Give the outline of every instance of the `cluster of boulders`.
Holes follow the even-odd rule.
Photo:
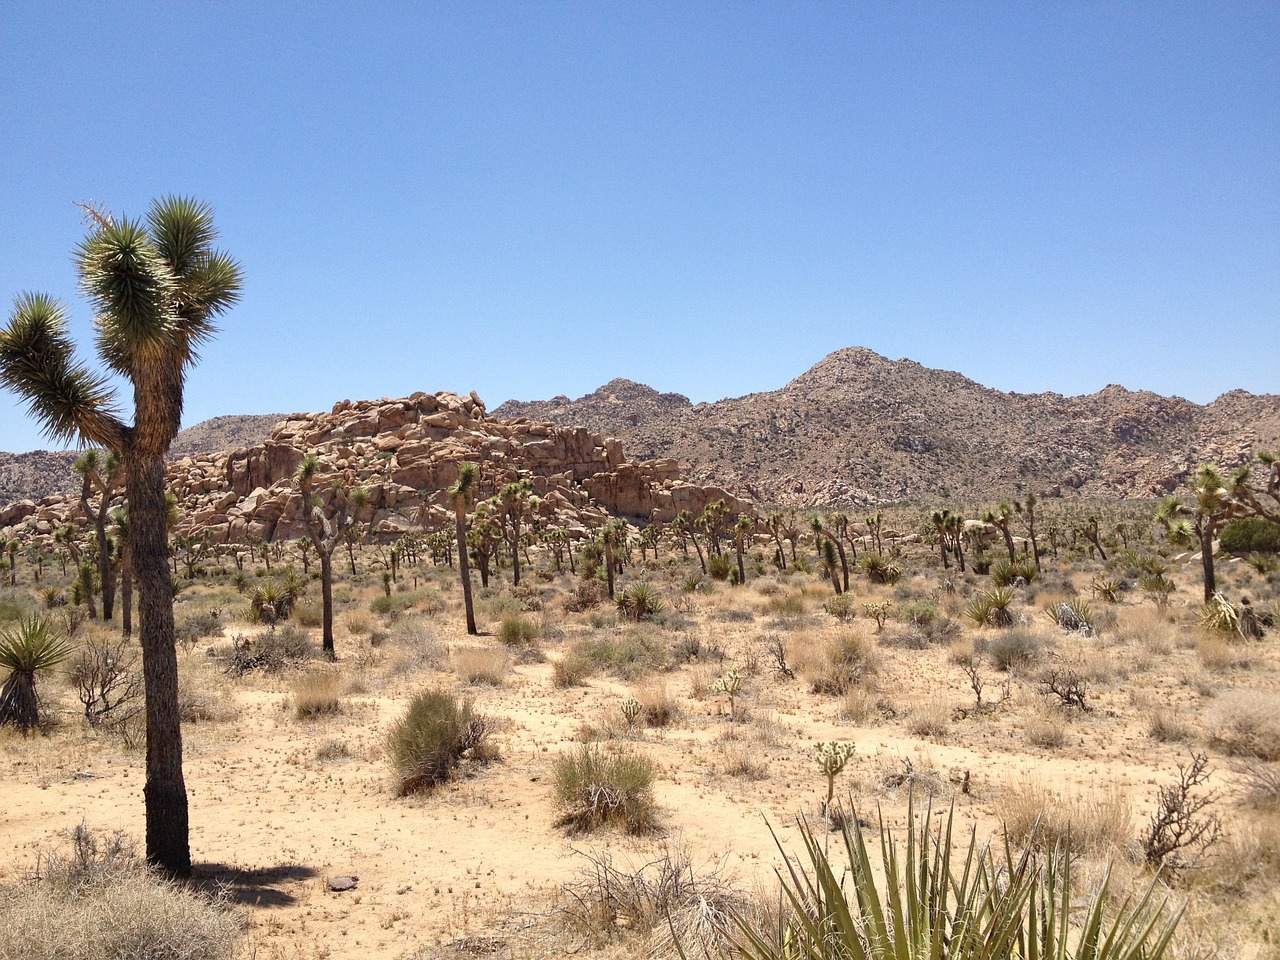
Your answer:
[[[691,483],[675,460],[628,461],[619,441],[581,428],[491,416],[475,392],[466,397],[444,392],[373,401],[341,401],[329,413],[295,414],[281,421],[264,444],[185,457],[169,465],[169,489],[178,497],[181,515],[179,534],[208,534],[215,543],[264,542],[303,536],[302,502],[295,478],[303,458],[314,454],[320,462],[313,487],[319,496],[332,501],[339,487],[367,490],[370,530],[375,538],[392,539],[409,530],[433,529],[452,524],[454,513],[446,492],[465,460],[481,466],[477,501],[494,494],[508,483],[527,478],[540,501],[539,514],[543,521],[581,535],[614,514],[639,521],[669,521],[684,509],[696,516],[711,502],[724,498],[731,512],[751,511],[752,505],[721,488]],[[81,515],[78,492],[11,504],[0,511],[0,526],[7,537],[27,540],[43,538]]]

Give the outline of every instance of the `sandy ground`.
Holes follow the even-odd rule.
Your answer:
[[[1109,664],[1112,677],[1090,685],[1091,711],[1065,719],[1065,744],[1048,749],[1028,743],[1027,719],[1045,709],[1034,681],[1018,681],[1009,702],[977,714],[969,684],[945,646],[914,651],[882,643],[876,686],[898,715],[858,727],[841,719],[841,698],[812,694],[803,679],[787,680],[758,657],[759,636],[776,627],[760,612],[752,623],[721,623],[714,612],[737,604],[757,612],[764,601],[747,586],[736,599],[722,595],[693,617],[692,629],[725,649],[727,662],[685,664],[659,676],[683,714],[672,726],[613,737],[655,760],[662,830],[640,839],[609,831],[574,837],[559,826],[550,780],[553,760],[582,740],[584,725],[622,730],[618,705],[636,686],[598,674],[583,688],[555,688],[551,665],[589,625],[556,613],[564,635],[542,642],[550,661],[515,666],[501,687],[466,685],[446,669],[391,670],[396,650],[384,648],[379,662],[357,664],[356,642],[340,635],[338,665],[352,685],[337,716],[299,721],[292,710],[288,676],[225,679],[203,647],[181,655],[187,681],[223,691],[231,716],[183,726],[196,876],[217,881],[247,915],[246,955],[260,958],[408,958],[491,950],[529,930],[556,927],[556,891],[601,856],[642,864],[670,845],[686,847],[695,865],[733,875],[742,886],[765,888],[781,860],[775,840],[793,850],[797,816],[818,817],[826,786],[812,759],[816,742],[835,739],[855,742],[857,752],[837,786],[869,820],[879,804],[890,822],[903,822],[906,791],[886,784],[885,774],[907,769],[935,771],[939,810],[954,802],[960,817],[988,836],[999,824],[1001,796],[1028,779],[1086,798],[1114,786],[1131,799],[1137,828],[1157,793],[1189,755],[1189,744],[1154,741],[1147,731],[1151,710],[1162,707],[1195,725],[1192,745],[1206,736],[1199,722],[1215,692],[1233,685],[1277,693],[1280,664],[1273,641],[1250,652],[1248,666],[1210,674],[1199,660],[1188,626],[1169,624],[1157,644],[1122,635],[1128,611],[1099,638],[1059,637],[1037,624],[1062,660]],[[59,691],[60,727],[47,736],[0,735],[0,884],[35,873],[38,857],[77,824],[142,836],[143,754],[85,726],[74,716],[75,698]],[[465,692],[493,722],[500,760],[467,768],[462,779],[424,795],[398,800],[383,746],[386,731],[414,692],[437,684]],[[789,645],[821,644],[838,630],[857,629],[880,641],[869,620],[842,627],[820,612],[821,594],[813,590],[806,625],[789,629]],[[748,669],[741,697],[747,716],[731,720],[722,697],[691,695],[731,664]],[[925,738],[911,733],[911,711],[926,703],[942,710],[942,732]],[[470,644],[449,610],[430,621],[438,639],[451,646]],[[728,774],[729,760],[746,756],[761,768],[762,780]],[[330,893],[327,877],[358,876],[356,890]],[[1223,792],[1232,791],[1228,763],[1218,762]],[[987,668],[992,698],[1000,676]]]

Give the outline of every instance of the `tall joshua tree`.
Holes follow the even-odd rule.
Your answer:
[[[466,515],[472,501],[478,473],[478,466],[472,462],[464,462],[460,467],[459,474],[456,480],[447,490],[455,512],[455,528],[457,543],[458,565],[463,594],[468,635],[478,634],[474,612],[467,543]]]
[[[46,295],[26,292],[18,297],[8,326],[0,334],[0,384],[22,396],[51,439],[83,442],[117,452],[125,465],[133,570],[139,597],[139,628],[146,699],[146,859],[174,876],[190,874],[188,802],[183,773],[172,591],[165,520],[165,455],[180,425],[186,370],[197,360],[197,348],[216,333],[214,320],[237,301],[241,284],[240,265],[212,246],[216,235],[211,207],[189,198],[169,197],[154,201],[144,220],[121,219],[90,209],[91,231],[74,252],[81,283],[97,314],[97,351],[108,370],[133,385],[134,423],[120,418],[109,380],[76,360],[64,306]]]
[[[117,452],[90,450],[82,453],[73,463],[73,469],[82,479],[80,506],[86,518],[94,527],[97,546],[98,573],[102,592],[102,620],[108,622],[113,621],[116,567],[108,534],[109,511],[113,494],[124,481],[122,460]],[[96,492],[100,497],[97,507],[91,507],[89,498]]]
[[[322,592],[322,644],[324,655],[333,660],[336,656],[333,627],[332,560],[335,549],[359,521],[358,513],[369,503],[369,493],[363,486],[349,490],[340,482],[333,483],[334,509],[332,516],[326,515],[322,498],[315,494],[314,485],[319,472],[320,462],[316,454],[308,454],[299,466],[296,480],[301,497],[301,507],[305,528],[319,558]]]

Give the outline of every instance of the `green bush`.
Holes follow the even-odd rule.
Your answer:
[[[656,822],[656,809],[653,796],[654,766],[646,757],[629,750],[607,753],[597,744],[583,744],[556,760],[553,773],[556,798],[564,809],[555,824],[568,827],[574,832],[587,832],[604,825],[618,825],[633,835],[652,831]]]
[[[995,586],[1000,587],[1009,585],[1019,578],[1030,584],[1037,578],[1037,571],[1033,560],[1026,558],[1020,558],[1012,562],[1008,561],[1000,561],[991,566],[990,575]]]
[[[1006,671],[1030,664],[1040,657],[1042,649],[1042,642],[1038,636],[1025,630],[1010,630],[995,637],[986,647],[987,656],[993,666],[1002,671]]]
[[[847,864],[833,864],[827,855],[828,841],[802,821],[800,833],[804,856],[786,859],[789,868],[781,875],[783,909],[774,925],[764,929],[731,908],[734,921],[734,955],[753,960],[844,960],[895,960],[907,957],[946,957],[964,960],[1003,960],[1010,957],[1039,957],[1056,960],[1158,960],[1168,952],[1180,914],[1155,899],[1157,879],[1139,896],[1116,903],[1109,892],[1109,873],[1086,895],[1073,887],[1071,853],[1058,851],[1042,857],[1029,848],[1019,856],[1009,838],[990,844],[971,834],[967,849],[953,842],[953,814],[936,825],[910,808],[905,851],[881,819],[878,863],[873,862],[854,814],[841,819],[842,842],[829,845],[844,852]],[[1079,926],[1068,924],[1077,907],[1081,913]]]
[[[604,670],[623,679],[633,681],[647,673],[667,669],[671,664],[672,656],[670,645],[660,631],[650,625],[641,625],[620,631],[601,632],[579,640],[570,650],[569,656],[590,663],[598,670]]]
[[[823,605],[824,611],[841,622],[847,622],[857,618],[857,609],[855,601],[851,594],[846,593],[828,598]]]
[[[722,553],[720,554],[712,554],[707,557],[707,572],[712,579],[723,581],[729,579],[731,572],[736,572],[732,559],[728,554]]]
[[[781,595],[771,596],[764,605],[764,611],[767,615],[781,619],[797,619],[807,615],[807,607],[803,594],[798,592],[790,592]]]
[[[633,621],[649,620],[664,610],[666,606],[665,601],[649,582],[639,582],[633,584],[618,595],[615,601],[618,611]]]
[[[1260,517],[1250,517],[1233,520],[1224,526],[1220,538],[1220,548],[1223,552],[1235,554],[1260,553],[1280,553],[1280,524]]]
[[[497,637],[502,644],[513,647],[523,647],[530,646],[535,643],[539,636],[539,628],[537,623],[530,618],[509,614],[502,619],[498,630]]]
[[[483,744],[488,732],[487,718],[475,712],[469,702],[443,691],[427,691],[415,697],[402,717],[394,723],[387,737],[387,749],[398,780],[398,791],[401,797],[451,780],[466,753],[475,750]]]

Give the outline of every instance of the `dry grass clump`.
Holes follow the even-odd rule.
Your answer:
[[[993,667],[1002,671],[1011,671],[1025,668],[1038,660],[1043,654],[1044,643],[1041,636],[1029,630],[1020,628],[1007,630],[996,635],[985,646],[985,653]]]
[[[912,709],[908,717],[907,724],[909,731],[915,736],[923,738],[938,739],[946,734],[951,714],[951,706],[940,697],[934,696],[920,703]]]
[[[398,793],[403,796],[435,786],[450,780],[468,752],[476,759],[488,759],[488,753],[483,748],[488,732],[488,719],[474,711],[469,701],[462,700],[446,692],[435,690],[416,695],[402,716],[392,727],[387,736],[387,749],[396,774]]]
[[[798,656],[796,669],[809,685],[812,692],[819,694],[842,695],[855,686],[862,685],[879,671],[880,657],[874,641],[856,630],[844,628],[824,644],[818,657]]]
[[[291,685],[296,716],[301,720],[340,712],[340,700],[343,689],[343,681],[340,675],[333,671],[321,668],[308,670],[298,675]]]
[[[179,711],[182,722],[228,722],[237,716],[238,708],[233,695],[222,681],[213,681],[209,678],[193,676],[190,671],[179,671]]]
[[[714,957],[726,956],[725,932],[734,929],[734,917],[753,917],[753,904],[736,888],[731,877],[721,875],[719,866],[696,872],[686,849],[665,845],[655,858],[637,868],[619,868],[607,852],[598,856],[584,853],[588,863],[581,878],[562,887],[562,912],[569,928],[594,949],[637,936],[647,940],[646,956],[676,956],[676,942],[690,955]]]
[[[1258,690],[1233,690],[1221,695],[1208,717],[1209,741],[1212,746],[1230,755],[1253,757],[1267,761],[1280,761],[1280,694]]]
[[[887,713],[892,715],[892,708],[885,703],[873,685],[850,687],[844,694],[839,715],[841,720],[858,726],[871,726],[883,720]]]
[[[1148,713],[1147,724],[1147,733],[1151,738],[1164,743],[1186,742],[1194,737],[1194,728],[1180,718],[1178,714],[1165,708],[1157,708]]]
[[[122,958],[163,958],[167,960],[221,960],[232,957],[241,931],[240,919],[217,901],[202,897],[148,873],[129,844],[118,835],[101,842],[82,826],[73,833],[71,854],[54,854],[45,862],[42,878],[8,888],[0,899],[0,957],[30,960],[118,960]]]
[[[512,660],[510,655],[505,649],[484,647],[458,647],[451,652],[451,666],[454,672],[468,683],[500,686],[512,669]]]
[[[1024,729],[1024,735],[1029,744],[1047,749],[1059,749],[1066,745],[1066,720],[1063,710],[1049,706],[1037,710],[1027,719]]]
[[[585,833],[606,825],[618,825],[632,835],[651,832],[656,827],[656,806],[653,795],[654,765],[648,758],[630,749],[607,753],[596,743],[585,743],[556,759],[553,774],[555,794],[564,810],[556,821],[556,826],[567,826],[573,833]]]
[[[537,640],[540,634],[539,624],[533,618],[517,615],[507,615],[501,620],[497,634],[498,640],[507,647],[524,647],[533,645]]]
[[[1127,795],[1116,786],[1084,794],[1067,794],[1056,790],[1037,780],[1025,780],[1005,788],[1000,797],[997,813],[1010,837],[1017,842],[1030,844],[1047,851],[1059,849],[1074,853],[1107,855],[1126,850],[1132,845],[1135,834],[1133,809]]]
[[[646,674],[668,668],[671,660],[670,645],[660,629],[649,624],[642,624],[619,630],[597,631],[575,643],[566,655],[565,660],[573,659],[626,680],[633,681]]]
[[[679,720],[681,713],[679,704],[670,694],[666,682],[654,679],[641,683],[637,688],[635,696],[641,707],[641,718],[646,726],[657,728],[666,727]]]

